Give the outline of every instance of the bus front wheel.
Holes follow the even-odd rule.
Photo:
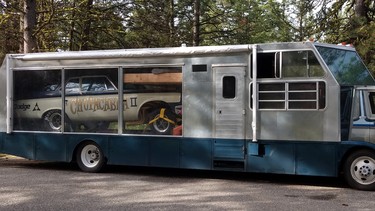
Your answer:
[[[94,142],[90,141],[87,141],[82,144],[78,147],[76,155],[77,163],[80,169],[85,172],[91,172],[93,173],[98,172],[104,167],[105,163],[105,158],[103,153],[99,145]]]
[[[349,186],[356,189],[369,191],[371,190],[375,190],[375,152],[370,150],[360,150],[351,154],[347,159],[345,163],[344,170],[344,175],[345,179]]]

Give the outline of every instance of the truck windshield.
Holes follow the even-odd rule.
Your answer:
[[[317,46],[317,49],[325,62],[336,79],[340,85],[375,85],[375,82],[369,71],[364,64],[356,52],[347,50],[332,48]]]

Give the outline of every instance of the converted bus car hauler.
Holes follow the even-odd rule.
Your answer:
[[[7,55],[0,70],[0,152],[36,160],[59,161],[69,162],[75,160],[83,171],[97,172],[106,164],[214,170],[222,170],[336,177],[342,173],[351,187],[363,190],[375,190],[375,81],[359,57],[354,48],[350,47],[308,42],[300,43],[287,43],[243,45],[95,51],[22,54]]]

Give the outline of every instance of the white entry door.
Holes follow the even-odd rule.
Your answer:
[[[245,75],[245,66],[239,66],[214,66],[213,68],[215,92],[214,93],[215,117],[214,128],[215,134],[215,138],[225,138],[244,139],[245,137]]]

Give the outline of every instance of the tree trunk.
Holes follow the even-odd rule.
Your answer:
[[[80,50],[88,50],[89,48],[90,39],[91,21],[91,11],[93,3],[93,0],[88,0],[86,6],[85,11],[86,13],[83,28],[82,42],[82,46]]]
[[[36,39],[34,33],[36,25],[36,0],[24,0],[24,7],[23,28],[23,52],[26,53],[35,52],[37,51],[36,46]]]
[[[75,38],[75,20],[76,22],[75,15],[75,9],[73,9],[72,12],[71,16],[71,20],[69,36],[69,50],[72,51],[77,50],[74,48]],[[77,1],[73,0],[72,7],[73,8],[77,7],[76,6],[76,2]]]
[[[365,0],[355,0],[355,8],[354,6],[355,15],[358,17],[366,17],[366,11]]]
[[[174,43],[175,37],[175,25],[174,21],[175,17],[174,4],[174,0],[170,0],[169,3],[169,18],[169,46],[174,46],[175,42]]]
[[[193,46],[199,46],[200,44],[200,15],[201,11],[200,4],[200,0],[194,0],[194,12],[193,29]]]

